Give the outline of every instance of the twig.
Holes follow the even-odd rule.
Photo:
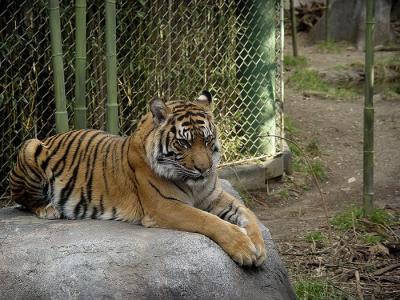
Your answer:
[[[358,294],[360,300],[364,300],[363,295],[360,283],[360,275],[357,269],[355,272],[356,284],[357,290],[357,294]]]
[[[389,265],[380,269],[376,270],[373,274],[373,275],[378,276],[383,274],[387,272],[400,267],[400,263],[396,263],[396,264]]]
[[[328,212],[326,200],[324,196],[320,185],[315,173],[307,156],[297,143],[290,139],[283,137],[275,135],[268,134],[266,135],[259,135],[259,137],[273,137],[282,139],[288,142],[293,144],[299,150],[302,155],[302,157],[308,166],[309,170],[310,170],[316,186],[319,192],[323,207],[326,221],[328,229],[328,239],[331,246],[333,246],[333,241],[332,239],[333,235],[332,230],[330,225]]]

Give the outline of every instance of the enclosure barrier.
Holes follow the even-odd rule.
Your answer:
[[[63,132],[68,131],[68,114],[66,108],[66,101],[64,81],[64,74],[63,61],[61,33],[60,22],[60,16],[58,0],[49,0],[48,5],[50,30],[51,36],[52,58],[53,65],[54,87],[54,92],[56,104],[56,110],[55,114],[56,128],[58,132]]]
[[[55,87],[52,75],[65,74],[65,94],[63,98],[62,87],[56,90],[64,101],[69,118],[69,129],[87,127],[113,131],[117,127],[121,136],[130,134],[147,108],[148,101],[156,96],[172,99],[195,99],[203,89],[208,88],[214,96],[214,111],[224,149],[223,163],[238,162],[254,158],[274,156],[281,151],[281,142],[265,135],[269,134],[282,135],[281,67],[280,0],[206,0],[176,1],[168,0],[108,1],[107,8],[116,8],[116,15],[111,14],[110,24],[115,24],[116,48],[106,49],[106,5],[104,0],[87,1],[86,12],[86,31],[79,21],[85,14],[81,1],[60,0],[60,18],[63,55],[59,55],[57,59],[64,62],[64,72],[52,71],[49,20],[46,0],[19,0],[9,2],[1,8],[0,17],[1,62],[0,121],[0,193],[3,200],[7,198],[8,172],[15,161],[17,150],[25,139],[36,137],[40,139],[55,134],[56,116]],[[116,76],[110,79],[106,73],[109,59],[117,59]],[[111,115],[116,115],[114,127],[106,127],[106,119],[112,119]],[[77,121],[86,111],[86,125]],[[110,96],[108,88],[116,90],[116,97]]]
[[[86,110],[87,112],[86,103],[86,0],[75,0],[75,17],[76,21],[75,23],[76,27],[75,31],[75,40],[76,44],[75,49],[75,101],[74,112],[75,116],[74,121],[74,127],[78,129],[79,128],[86,128],[87,126],[86,117],[87,119]]]

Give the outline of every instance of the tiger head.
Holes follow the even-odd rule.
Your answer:
[[[208,178],[215,174],[216,168],[220,160],[220,145],[217,134],[217,129],[212,116],[211,107],[212,96],[208,91],[203,91],[202,95],[196,100],[191,102],[175,101],[164,103],[160,98],[153,99],[150,104],[150,109],[152,116],[154,134],[151,142],[146,145],[147,156],[152,169],[160,176],[171,180],[184,182],[188,184],[197,184],[206,182]]]

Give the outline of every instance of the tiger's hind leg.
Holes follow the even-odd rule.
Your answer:
[[[47,157],[47,150],[40,140],[32,139],[24,143],[18,155],[17,161],[9,177],[10,181],[11,199],[17,203],[22,205],[36,214],[39,218],[56,219],[60,218],[60,214],[57,210],[51,203],[51,198],[49,195],[49,184],[45,174],[40,166],[40,162]]]

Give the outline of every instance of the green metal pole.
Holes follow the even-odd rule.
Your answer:
[[[76,0],[75,5],[76,29],[75,35],[76,41],[76,49],[75,72],[75,91],[74,124],[76,129],[87,128],[86,118],[86,114],[87,110],[86,105],[86,0]]]
[[[64,74],[63,65],[62,44],[61,33],[60,18],[59,5],[58,0],[49,0],[48,5],[50,28],[52,59],[53,70],[54,84],[56,107],[55,120],[56,118],[56,128],[57,132],[65,132],[69,130],[68,123],[68,114],[66,110],[66,99],[65,95]]]
[[[329,40],[329,11],[330,1],[328,0],[326,0],[325,19],[325,37],[327,43]]]
[[[373,100],[374,78],[374,58],[373,43],[374,23],[375,25],[374,16],[374,0],[367,0],[366,5],[366,25],[365,48],[365,93],[364,116],[364,141],[363,174],[363,201],[364,209],[366,214],[370,213],[373,208],[373,179],[374,171],[373,167],[374,151],[374,111]]]
[[[244,22],[246,23],[245,30],[238,40],[238,53],[241,53],[241,61],[238,66],[237,75],[239,82],[242,86],[241,93],[241,98],[243,102],[243,115],[244,119],[249,121],[243,123],[240,133],[246,136],[248,141],[245,146],[246,151],[254,155],[266,154],[272,156],[276,154],[276,142],[275,137],[271,137],[260,139],[259,135],[275,135],[276,129],[276,118],[277,102],[275,96],[275,80],[277,69],[277,61],[280,57],[276,57],[275,49],[276,25],[276,1],[254,0],[247,1],[239,1],[240,14],[246,16]]]
[[[297,32],[296,28],[297,28],[295,15],[294,6],[294,1],[292,0],[290,0],[290,7],[291,25],[292,40],[293,52],[293,56],[297,57],[298,56],[297,37]]]
[[[116,55],[116,0],[105,0],[106,18],[106,61],[107,97],[107,129],[110,133],[115,134],[119,134],[118,117],[117,88],[117,78]]]

